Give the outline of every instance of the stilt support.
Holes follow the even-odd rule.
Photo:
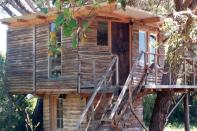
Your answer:
[[[185,131],[190,131],[190,124],[189,111],[189,93],[187,93],[184,98],[184,119]]]

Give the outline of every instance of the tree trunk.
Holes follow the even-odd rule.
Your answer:
[[[173,98],[172,97],[174,94],[174,92],[170,90],[163,92],[159,92],[157,93],[157,97],[155,101],[154,108],[153,110],[151,119],[149,129],[151,131],[163,131],[165,127],[167,115],[168,115],[170,107],[171,107]],[[165,74],[167,75],[163,75],[161,83],[163,85],[169,85],[171,84],[169,78],[169,74]],[[165,65],[165,69],[163,70],[167,69],[168,65]],[[173,77],[174,75],[172,76],[172,80],[175,80],[175,77]]]
[[[169,108],[171,107],[172,101],[173,92],[169,91],[165,91],[167,92],[158,92],[157,94],[157,98],[156,98],[154,107],[152,115],[150,124],[149,129],[151,131],[163,131],[165,126],[166,120],[167,114],[168,116]]]

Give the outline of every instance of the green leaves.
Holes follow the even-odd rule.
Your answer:
[[[118,4],[119,2],[121,4],[121,8],[124,10],[125,10],[126,4],[126,0],[118,0]]]
[[[72,36],[72,47],[75,48],[76,48],[78,44],[77,39],[77,33],[73,33]]]
[[[41,9],[40,7],[41,12],[45,13],[46,15],[48,12],[48,8],[46,8],[42,7]]]
[[[63,32],[66,37],[70,37],[71,35],[77,27],[77,23],[76,20],[72,19],[65,21],[63,25]]]
[[[55,23],[56,27],[57,27],[61,26],[64,22],[64,15],[62,13],[56,18]]]
[[[56,19],[55,22],[56,28],[60,27],[61,25],[63,28],[63,34],[67,37],[72,37],[72,47],[75,48],[77,47],[77,37],[76,30],[78,26],[77,21],[74,19],[73,19],[70,11],[69,8],[64,8],[64,11],[61,13],[59,15]]]

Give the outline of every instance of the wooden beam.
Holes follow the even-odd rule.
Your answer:
[[[129,21],[130,18],[127,16],[116,13],[110,12],[99,11],[95,13],[97,14],[95,15],[102,17],[116,18],[121,20],[122,21]]]
[[[23,19],[17,19],[17,22],[29,22],[27,20]]]
[[[2,21],[1,23],[9,26],[10,24],[11,26],[11,23]]]
[[[40,15],[36,15],[36,18],[41,19],[47,19],[47,17],[45,16]]]
[[[160,17],[149,17],[151,18],[147,18],[136,20],[137,22],[146,23],[144,24],[151,23],[160,22]]]
[[[16,16],[7,6],[3,5],[2,4],[2,8],[7,12],[7,14],[11,16],[11,17]]]

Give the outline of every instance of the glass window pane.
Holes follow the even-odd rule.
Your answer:
[[[50,41],[49,42],[49,48],[48,52],[49,56],[49,77],[52,78],[59,78],[61,75],[61,29],[57,29],[56,31],[55,25],[54,23],[50,23],[50,27],[49,28],[50,32],[49,37]]]
[[[150,45],[149,46],[149,50],[151,54],[149,57],[149,60],[150,64],[154,63],[154,55],[156,52],[156,39],[155,35],[151,34],[149,37]]]
[[[97,33],[97,45],[103,45],[107,46],[108,44],[108,23],[106,22],[98,22]]]
[[[63,99],[62,98],[58,98],[57,101],[57,128],[63,128]]]
[[[141,51],[146,52],[147,49],[145,48],[147,47],[146,42],[146,32],[142,31],[139,31],[139,53],[143,52]],[[140,60],[140,63],[143,64],[144,62],[144,56],[143,54]]]

